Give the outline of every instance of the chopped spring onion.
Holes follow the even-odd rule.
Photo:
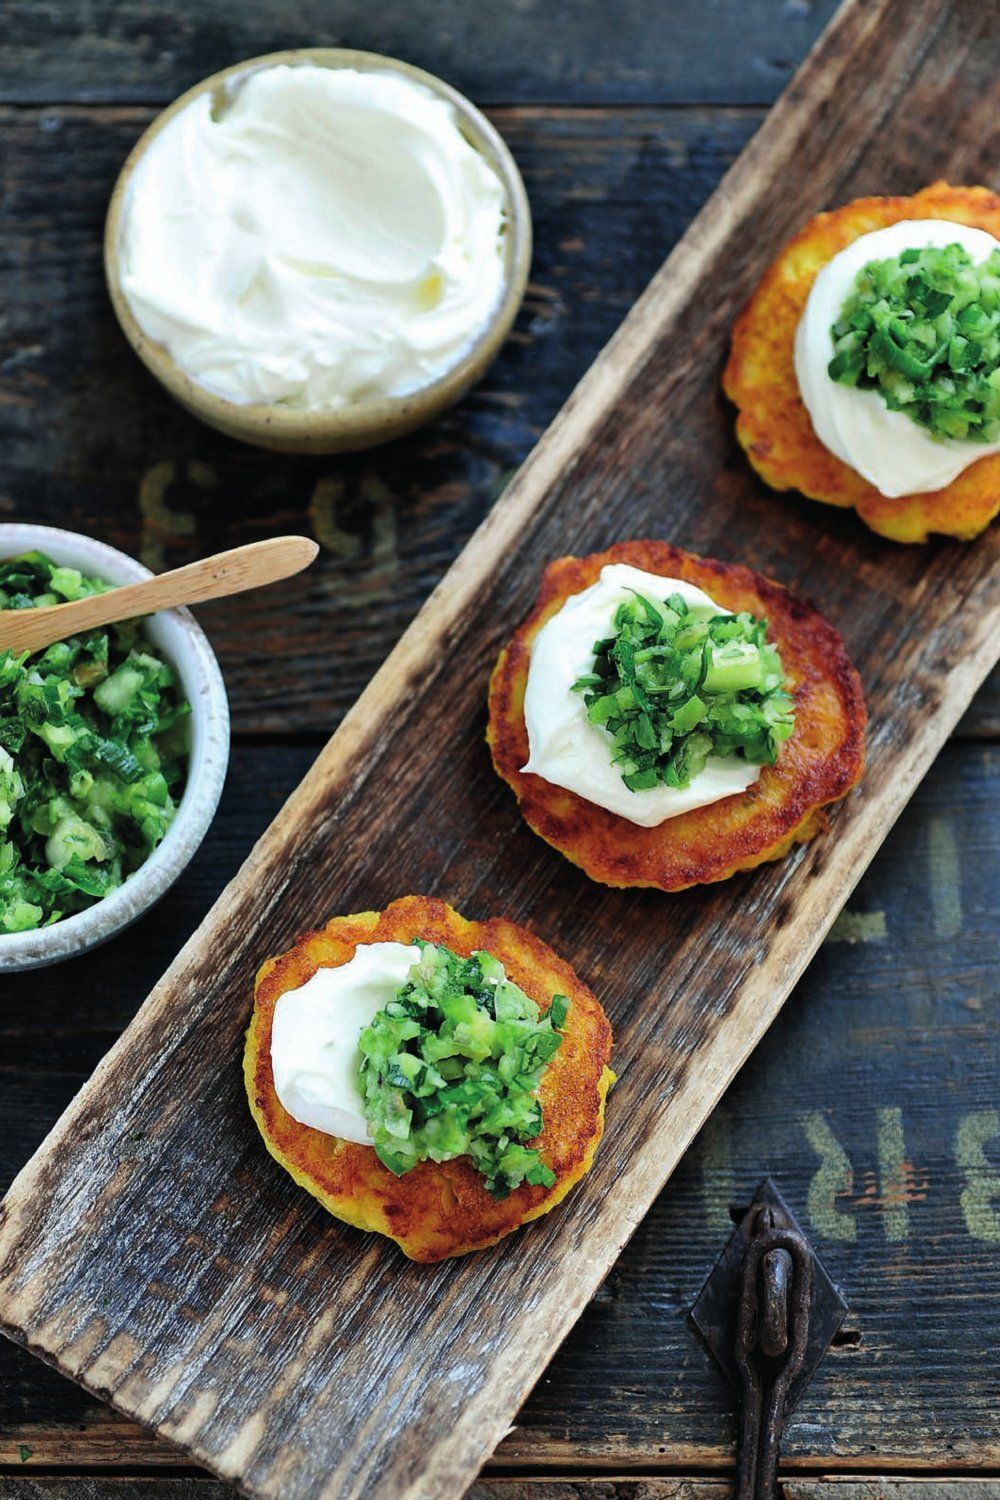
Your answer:
[[[487,1191],[501,1199],[523,1182],[550,1187],[557,1179],[536,1148],[525,1145],[542,1131],[542,1110],[537,1094],[543,1072],[560,1045],[569,1002],[557,994],[545,1012],[506,976],[502,963],[484,951],[463,959],[446,947],[417,940],[423,953],[392,1001],[382,1008],[360,1037],[360,1079],[367,1117],[379,1159],[398,1176],[425,1160],[441,1162],[466,1155],[484,1177]]]
[[[0,650],[0,935],[40,927],[88,907],[121,885],[161,841],[173,820],[185,775],[189,705],[181,697],[171,665],[153,654],[136,621],[70,638],[32,656]],[[0,563],[0,609],[29,608],[104,592],[109,586],[34,552]]]
[[[831,331],[835,352],[827,368],[831,378],[840,384],[878,390],[889,409],[901,412],[939,438],[992,443],[1000,440],[1000,249],[976,265],[963,247],[956,245],[905,250],[897,257],[867,264],[858,274],[854,288]]]
[[[604,728],[610,736],[612,759],[628,788],[637,792],[662,784],[683,789],[703,770],[710,756],[741,755],[754,764],[772,764],[794,727],[794,714],[779,653],[766,639],[767,622],[748,613],[709,616],[705,610],[693,611],[678,593],[661,603],[638,594],[618,607],[613,620],[614,635],[596,643],[594,668],[572,686],[583,694],[589,721]]]

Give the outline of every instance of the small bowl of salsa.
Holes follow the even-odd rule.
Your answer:
[[[29,656],[4,651],[0,623],[0,973],[54,963],[104,942],[147,910],[174,882],[195,854],[214,816],[225,777],[229,750],[229,708],[221,672],[205,635],[187,609],[178,609],[77,635]],[[122,552],[86,536],[46,526],[0,523],[0,610],[56,604],[151,576],[148,569]]]

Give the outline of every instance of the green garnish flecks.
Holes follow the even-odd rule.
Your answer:
[[[639,594],[619,605],[613,620],[614,635],[596,643],[594,668],[572,686],[583,695],[590,723],[604,727],[611,739],[611,756],[629,790],[640,792],[661,785],[685,789],[704,768],[710,756],[741,755],[753,764],[772,764],[794,727],[794,714],[779,653],[766,639],[767,621],[748,614],[714,615],[704,609],[692,610],[681,595],[673,594],[662,604]]]
[[[878,390],[889,409],[902,412],[937,437],[991,443],[1000,440],[1000,249],[976,264],[962,246],[955,245],[904,250],[899,256],[867,264],[858,274],[854,288],[831,331],[835,352],[828,366],[829,376],[840,384]]]
[[[466,1155],[484,1176],[486,1189],[500,1199],[524,1182],[550,1187],[557,1179],[538,1151],[525,1145],[542,1131],[542,1112],[537,1093],[542,1074],[560,1045],[569,1001],[557,994],[545,1012],[506,976],[502,963],[484,951],[463,959],[444,946],[417,941],[422,955],[393,999],[378,1012],[360,1038],[360,1079],[366,1114],[380,1160],[398,1176],[425,1160],[440,1162]]]
[[[173,818],[185,775],[188,704],[181,698],[172,668],[152,652],[136,621],[70,638],[32,656],[0,650],[0,934],[35,929],[88,907],[122,884],[162,840]],[[77,599],[105,591],[109,586],[34,552],[0,563],[0,609],[20,609]]]

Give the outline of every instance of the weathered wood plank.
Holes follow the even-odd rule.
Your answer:
[[[865,877],[782,1018],[728,1094],[709,1132],[688,1155],[522,1412],[497,1457],[506,1464],[615,1461],[635,1467],[677,1462],[675,1445],[704,1467],[726,1464],[731,1440],[728,1392],[684,1324],[684,1315],[727,1232],[728,1208],[766,1169],[775,1173],[853,1302],[844,1342],[830,1354],[788,1439],[794,1461],[857,1465],[875,1454],[885,1463],[983,1464],[1000,1459],[1000,1421],[982,1381],[982,1351],[1000,1345],[1000,1308],[990,1290],[1000,1192],[962,1206],[975,1172],[977,1130],[995,1108],[1000,1039],[994,968],[1000,826],[990,813],[1000,800],[1000,749],[952,745],[939,759]],[[0,1016],[1,1181],[5,1183],[41,1137],[134,1009],[136,997],[194,925],[308,762],[307,749],[238,748],[218,821],[194,867],[159,908],[140,945],[121,939],[74,965],[76,1003],[66,1015],[66,970],[40,971],[11,981],[11,1000]],[[175,1451],[112,1413],[11,1344],[0,1345],[0,1463],[15,1463],[26,1444],[32,1465],[119,1467],[185,1462]],[[897,1116],[909,1169],[897,1202],[889,1194]],[[840,1149],[852,1167],[852,1186],[818,1177]],[[936,1329],[932,1361],[923,1352],[928,1315]],[[1000,1149],[1000,1137],[978,1142],[989,1159]]]
[[[586,1478],[479,1480],[469,1489],[464,1500],[729,1500],[733,1488],[727,1482],[700,1478],[642,1479]],[[200,1478],[117,1479],[85,1477],[0,1478],[0,1500],[230,1500],[236,1491],[222,1483]],[[916,1495],[912,1500],[956,1500],[952,1495],[936,1494],[930,1496]],[[986,1495],[964,1493],[961,1500],[990,1500]],[[898,1500],[910,1500],[904,1493]],[[811,1495],[808,1500],[822,1500]]]
[[[555,1478],[507,1479],[482,1479],[471,1485],[464,1500],[729,1500],[734,1488],[728,1481],[697,1476],[664,1478],[568,1477]],[[118,1479],[77,1477],[0,1478],[0,1500],[224,1500],[235,1493],[231,1487],[209,1479],[195,1478]],[[779,1491],[784,1500],[995,1500],[1000,1493],[1000,1483],[992,1479],[950,1479],[784,1480]]]
[[[669,1478],[583,1477],[478,1480],[467,1492],[466,1500],[729,1500],[734,1486],[725,1480],[678,1476]],[[103,1500],[215,1500],[234,1494],[230,1487],[208,1479],[147,1479],[136,1482],[117,1479],[51,1478],[33,1480],[14,1478],[0,1481],[0,1500]],[[959,1478],[886,1480],[878,1478],[853,1480],[829,1479],[811,1481],[785,1480],[779,1488],[783,1500],[996,1500],[1000,1487],[996,1480]]]
[[[80,7],[64,0],[42,8],[28,0],[6,0],[6,37],[0,69],[0,100],[23,102],[112,101],[165,102],[209,73],[244,58],[294,46],[350,46],[401,56],[442,76],[482,103],[771,103],[836,9],[836,0],[717,0],[695,7],[684,0],[616,0],[613,23],[602,0],[528,0],[488,7],[457,0],[412,0],[408,6],[372,6],[361,0],[259,0],[236,11],[224,0],[100,0],[87,6],[84,26]]]
[[[729,1500],[735,1489],[729,1480],[698,1475],[665,1477],[566,1476],[478,1479],[468,1490],[463,1500]],[[230,1486],[202,1477],[150,1478],[93,1478],[85,1475],[5,1478],[0,1474],[0,1500],[225,1500],[236,1493]],[[1000,1482],[991,1479],[954,1477],[926,1479],[824,1478],[815,1480],[787,1478],[779,1483],[780,1500],[998,1500]]]
[[[562,1334],[733,1069],[771,1016],[947,729],[993,650],[984,581],[996,552],[994,536],[971,548],[890,549],[843,518],[762,495],[741,466],[718,468],[731,448],[728,416],[713,397],[725,328],[763,259],[803,212],[878,177],[913,173],[904,128],[934,116],[937,171],[983,171],[981,116],[996,78],[982,14],[970,5],[905,7],[890,3],[855,7],[728,183],[724,203],[700,223],[425,615],[321,761],[196,945],[188,950],[43,1156],[21,1177],[7,1206],[5,1312],[12,1329],[92,1385],[259,1494],[453,1494],[472,1457],[498,1434],[545,1346]],[[285,1183],[264,1177],[245,1120],[235,1067],[217,1068],[239,1041],[251,960],[246,934],[273,945],[314,915],[318,887],[339,904],[379,901],[405,883],[440,888],[446,870],[448,894],[534,918],[598,983],[620,1029],[615,1124],[585,1194],[533,1231],[531,1258],[501,1249],[464,1264],[418,1272],[318,1220]],[[846,624],[875,712],[867,793],[836,817],[836,835],[782,868],[672,902],[593,891],[520,833],[486,770],[480,741],[482,673],[506,624],[523,609],[538,559],[557,549],[663,523],[696,547],[722,546],[794,581]],[[442,670],[441,639],[463,651],[463,676],[449,682],[451,720],[432,736],[407,694]],[[364,1288],[364,1342],[337,1336],[337,1276]],[[375,824],[362,766],[411,818]],[[683,315],[701,273],[718,293],[695,337]],[[392,1421],[409,1423],[414,1444],[385,1443],[383,1359],[391,1372]],[[419,1361],[408,1363],[404,1324],[421,1321]],[[268,1406],[276,1362],[286,1385]]]
[[[230,1486],[209,1479],[183,1477],[164,1479],[111,1479],[74,1475],[70,1477],[0,1477],[0,1500],[230,1500],[235,1493]]]
[[[860,1476],[852,1479],[831,1477],[816,1480],[786,1479],[781,1488],[785,1500],[995,1500],[1000,1493],[1000,1482],[993,1478],[949,1477],[917,1479],[912,1477],[893,1479]]]

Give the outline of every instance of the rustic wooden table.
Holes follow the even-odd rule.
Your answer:
[[[0,1177],[5,1187],[165,968],[742,145],[834,9],[833,0],[619,0],[613,11],[599,0],[511,0],[489,7],[466,0],[327,0],[160,0],[7,0],[0,87],[3,150],[0,249],[5,321],[0,378],[0,515],[90,531],[159,568],[286,529],[313,533],[323,554],[305,581],[202,611],[230,685],[235,735],[231,773],[218,818],[193,866],[153,915],[101,951],[63,967],[5,981],[0,1030]],[[848,1320],[786,1433],[787,1492],[809,1500],[830,1489],[916,1495],[1000,1471],[998,1248],[1000,1244],[1000,1134],[996,973],[1000,695],[996,681],[984,691],[864,879],[791,1004],[719,1109],[528,1402],[475,1494],[505,1496],[725,1494],[734,1434],[729,1392],[684,1317],[731,1226],[730,1207],[746,1201],[765,1170],[776,1177],[850,1301]],[[103,210],[120,161],[155,111],[194,79],[238,58],[307,42],[395,52],[442,74],[487,107],[521,163],[535,215],[536,253],[531,288],[512,340],[482,386],[438,425],[385,451],[341,460],[283,459],[238,448],[182,415],[143,372],[119,336],[102,285],[99,248]],[[0,1348],[0,1497],[81,1495],[216,1500],[226,1489],[185,1470],[181,1457],[7,1344]]]

